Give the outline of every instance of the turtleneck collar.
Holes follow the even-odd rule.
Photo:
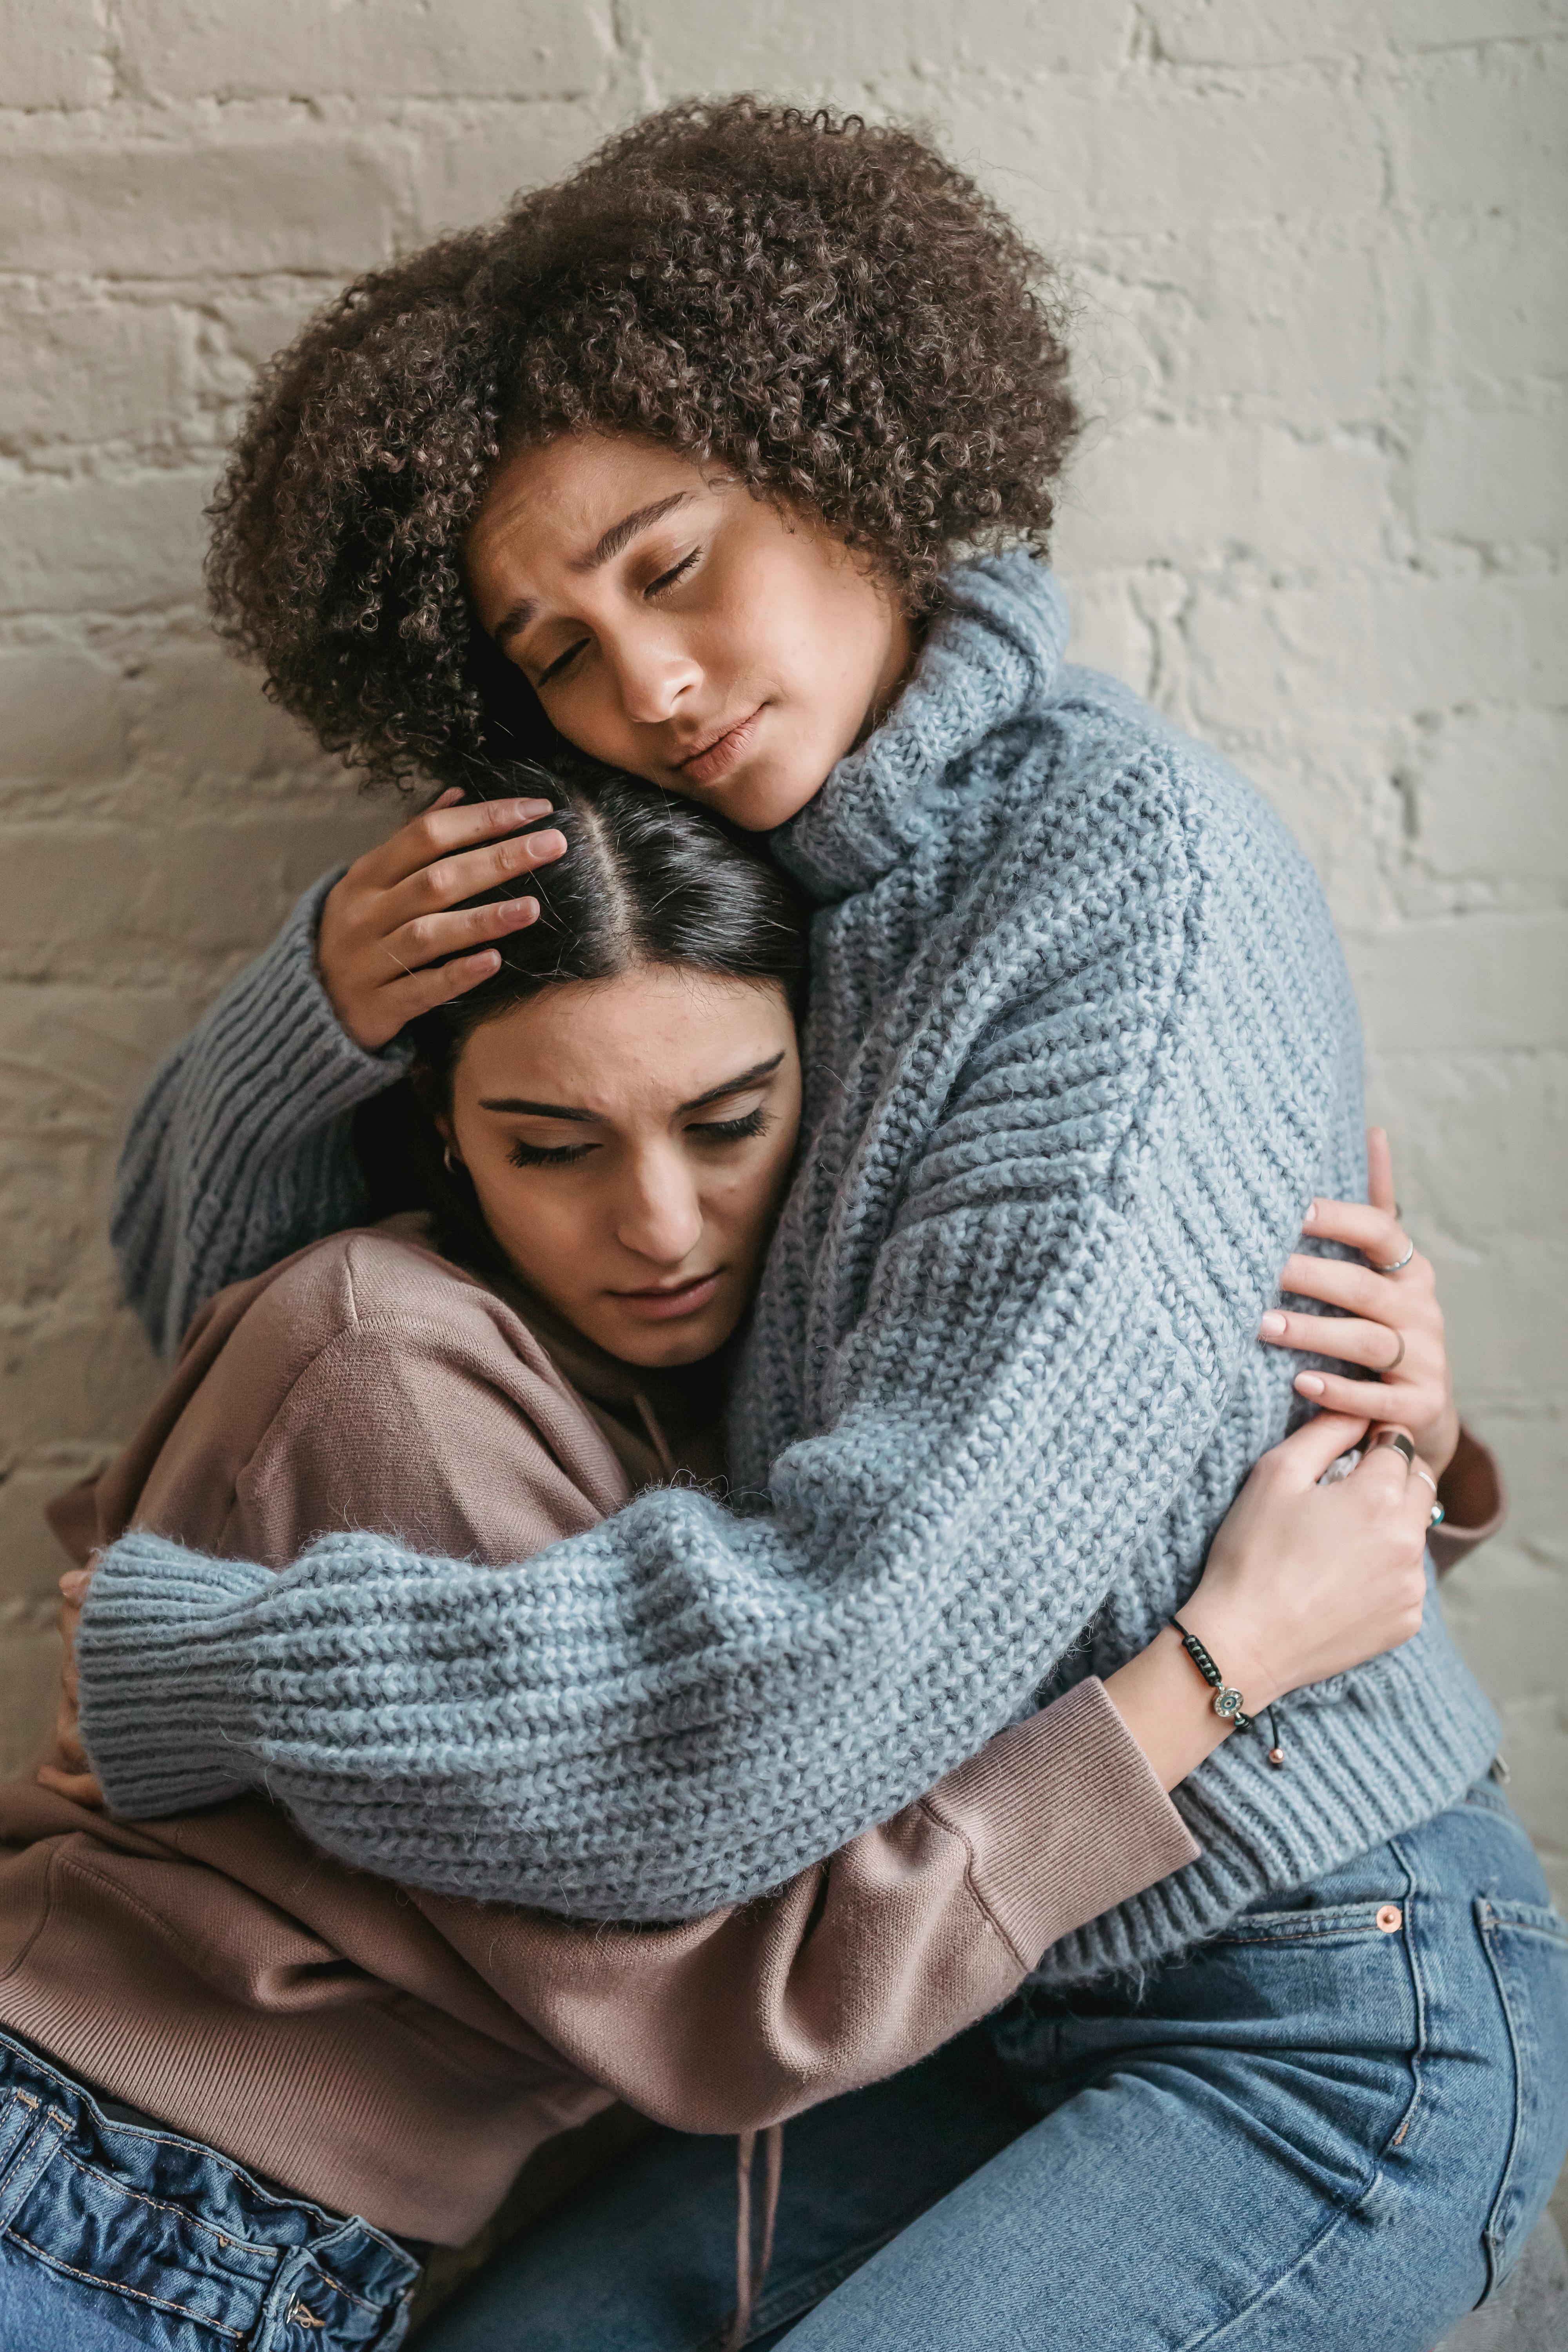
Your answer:
[[[815,898],[827,903],[871,886],[914,849],[942,817],[942,795],[955,771],[997,729],[1049,701],[1055,690],[1069,626],[1065,599],[1050,571],[1027,551],[1016,550],[953,568],[943,582],[943,596],[909,682],[887,717],[859,747],[838,762],[812,803],[770,837],[773,852]]]

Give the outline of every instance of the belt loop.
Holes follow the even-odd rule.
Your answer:
[[[73,2119],[54,2106],[44,2108],[31,2132],[23,2140],[10,2169],[0,2182],[0,2230],[5,2230],[64,2141],[74,2133]]]

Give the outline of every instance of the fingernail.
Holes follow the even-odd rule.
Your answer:
[[[504,821],[518,822],[528,821],[552,813],[555,804],[547,799],[526,799],[514,802],[499,813]]]
[[[552,828],[548,828],[528,836],[531,854],[535,857],[548,859],[557,857],[565,852],[567,845],[564,835]]]
[[[1304,1372],[1297,1376],[1293,1385],[1299,1392],[1309,1397],[1316,1397],[1323,1394],[1325,1384],[1323,1379],[1315,1373]]]
[[[510,902],[507,910],[507,919],[512,927],[522,927],[535,920],[539,911],[539,901],[529,896]]]
[[[1268,1313],[1262,1317],[1259,1327],[1259,1336],[1271,1339],[1282,1337],[1288,1329],[1287,1318],[1283,1313]]]
[[[85,1594],[91,1581],[91,1572],[84,1569],[76,1569],[63,1573],[58,1580],[58,1589],[65,1597],[74,1602],[79,1602]]]
[[[1317,1203],[1315,1200],[1309,1203],[1303,1217],[1303,1225],[1309,1225],[1315,1222],[1317,1212]]]

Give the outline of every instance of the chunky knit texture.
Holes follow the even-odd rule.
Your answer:
[[[1294,1360],[1255,1338],[1312,1192],[1355,1194],[1363,1183],[1359,1039],[1352,1001],[1319,886],[1285,831],[1240,778],[1108,680],[1060,666],[1066,614],[1050,576],[1022,554],[967,565],[895,711],[774,845],[817,898],[805,1154],[767,1268],[732,1422],[738,1512],[687,1489],[649,1493],[601,1528],[501,1573],[416,1555],[384,1535],[333,1534],[280,1578],[130,1535],[106,1555],[81,1633],[85,1736],[116,1810],[156,1814],[264,1786],[330,1851],[411,1883],[613,1917],[689,1915],[777,1883],[917,1795],[1052,1687],[1122,1663],[1182,1601],[1247,1465],[1289,1425]],[[390,1074],[325,1050],[306,913],[160,1075],[128,1148],[121,1235],[128,1287],[164,1330],[203,1293],[346,1213],[345,1097]],[[1415,1643],[1286,1709],[1289,1769],[1270,1772],[1259,1738],[1230,1740],[1180,1792],[1203,1856],[1047,1956],[1058,1979],[1152,1960],[1451,1802],[1489,1758],[1497,1727],[1432,1610]]]

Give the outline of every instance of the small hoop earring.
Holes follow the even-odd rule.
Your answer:
[[[448,1174],[456,1176],[462,1163],[455,1159],[450,1143],[446,1143],[443,1150],[444,1164]]]

